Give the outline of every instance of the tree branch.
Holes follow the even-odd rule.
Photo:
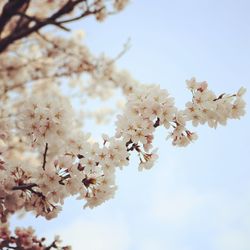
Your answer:
[[[102,8],[92,11],[91,11],[88,9],[82,14],[80,16],[73,18],[65,20],[60,21],[59,23],[62,24],[71,22],[79,20],[82,18],[83,18],[89,15],[93,15],[98,13],[99,12],[103,9],[105,8],[103,6]]]
[[[47,153],[48,149],[48,144],[46,141],[45,148],[43,156],[43,160],[42,169],[45,170],[46,160]]]
[[[70,31],[70,29],[66,27],[64,27],[61,23],[54,21],[56,20],[48,19],[40,19],[34,16],[30,16],[25,14],[26,13],[21,13],[19,12],[14,15],[19,15],[24,18],[25,18],[31,22],[32,21],[34,21],[36,23],[42,23],[51,24],[56,26],[66,31]]]
[[[45,26],[50,25],[50,24],[55,25],[63,29],[68,31],[68,29],[64,27],[60,21],[55,21],[59,18],[63,16],[72,12],[77,5],[82,2],[86,2],[86,0],[68,0],[65,5],[64,5],[50,17],[43,20],[39,22],[36,22],[34,26],[30,27],[24,27],[24,29],[21,29],[17,32],[13,32],[9,35],[1,40],[0,41],[0,53],[4,51],[11,44],[15,41],[30,35],[31,34],[38,31]],[[10,17],[6,18],[0,17],[0,30],[1,32],[1,27],[2,25],[2,30],[4,27],[10,19]],[[95,11],[93,12],[87,10],[87,11],[82,14],[82,18],[88,15],[95,14]],[[16,14],[16,12],[20,9],[16,8],[15,7],[15,11],[12,10],[9,14],[11,17]],[[19,0],[21,2],[26,2],[29,0]],[[65,20],[66,22],[70,22],[70,20]],[[2,12],[6,14],[6,10]],[[18,3],[18,0],[13,0],[13,1],[17,1]],[[1,18],[3,19],[1,24]],[[79,18],[75,19],[78,20]],[[73,18],[72,21],[74,21]]]
[[[9,0],[5,5],[3,8],[0,18],[0,33],[1,33],[6,25],[10,20],[16,12],[20,11],[23,7],[26,9],[28,7],[30,0]]]
[[[29,190],[33,188],[33,187],[37,187],[38,185],[35,183],[26,183],[28,184],[23,184],[16,186],[13,187],[12,190],[23,190],[21,191],[26,190],[28,189]]]
[[[19,190],[24,191],[28,190],[32,193],[37,195],[38,196],[44,198],[42,199],[46,199],[46,198],[42,192],[36,191],[32,188],[37,187],[39,186],[35,183],[26,183],[28,184],[23,184],[16,186],[15,186],[11,189],[14,191]]]

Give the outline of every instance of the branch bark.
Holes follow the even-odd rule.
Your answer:
[[[3,8],[3,10],[0,17],[0,34],[1,34],[3,30],[6,25],[10,20],[13,16],[14,15],[23,8],[27,9],[27,8],[29,4],[30,0],[9,0],[5,5]]]
[[[78,4],[81,3],[87,2],[87,0],[68,0],[62,7],[49,17],[42,20],[38,21],[38,19],[34,17],[27,16],[25,17],[30,19],[28,23],[30,24],[32,20],[36,23],[31,27],[25,23],[24,27],[19,27],[19,30],[14,29],[15,32],[12,33],[6,37],[0,40],[0,53],[4,52],[11,44],[18,40],[28,36],[35,32],[38,32],[42,28],[48,25],[55,25],[60,28],[68,31],[68,28],[64,27],[62,24],[75,21],[90,15],[94,15],[103,9],[91,11],[87,8],[81,15],[74,18],[69,19],[61,21],[56,20],[60,18],[73,11]],[[25,4],[28,4],[30,0],[9,0],[9,2],[4,6],[2,14],[0,17],[0,33],[4,28],[5,26],[10,20],[14,15],[20,14],[20,5],[21,7]]]
[[[45,170],[46,162],[47,153],[48,149],[48,143],[46,143],[45,146],[45,148],[43,156],[43,162],[42,166],[43,170]]]

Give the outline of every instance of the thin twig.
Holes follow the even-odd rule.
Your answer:
[[[42,192],[36,191],[32,188],[37,187],[39,186],[35,183],[25,183],[27,184],[23,184],[16,186],[15,186],[11,189],[14,191],[19,190],[23,191],[27,191],[27,190],[36,195],[43,198],[43,199],[47,199],[46,198]]]
[[[17,12],[17,13],[14,14],[17,15],[18,15],[22,17],[22,18],[26,18],[30,23],[32,21],[36,23],[36,24],[43,23],[51,24],[57,26],[62,29],[66,31],[70,31],[70,29],[64,26],[60,23],[54,20],[50,19],[40,19],[34,16],[31,16],[27,15],[24,13]]]
[[[28,184],[23,184],[16,186],[13,187],[12,190],[27,190],[28,189],[29,190],[33,188],[34,187],[35,187],[39,186],[35,183],[26,183]]]
[[[110,62],[113,63],[120,59],[131,47],[131,40],[129,37],[128,39],[124,45],[122,51]]]
[[[48,149],[48,144],[46,141],[45,148],[43,156],[43,165],[42,166],[43,170],[45,170],[46,160],[47,153]]]

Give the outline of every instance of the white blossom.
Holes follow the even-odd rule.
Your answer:
[[[186,103],[184,110],[178,110],[173,99],[167,91],[155,84],[142,84],[136,80],[126,71],[120,71],[116,66],[116,61],[124,51],[115,58],[109,58],[103,54],[99,56],[93,55],[84,43],[83,37],[84,31],[78,31],[72,36],[62,37],[57,33],[37,29],[21,39],[17,39],[0,52],[0,222],[0,245],[2,236],[10,234],[7,226],[3,226],[11,215],[19,211],[32,211],[35,215],[51,219],[55,218],[61,210],[66,198],[75,195],[81,200],[85,207],[93,208],[114,197],[117,187],[115,173],[129,164],[132,155],[138,156],[138,170],[147,170],[152,168],[158,156],[153,144],[156,129],[162,126],[174,146],[184,147],[197,140],[198,136],[187,127],[191,125],[196,126],[206,124],[214,129],[219,125],[226,125],[229,119],[240,119],[245,113],[246,102],[242,99],[246,91],[242,86],[236,94],[222,94],[217,96],[213,91],[209,90],[207,81],[197,82],[194,77],[187,81],[187,88],[192,92],[191,100]],[[103,21],[110,13],[121,11],[129,2],[128,0],[94,1],[89,5],[84,1],[30,1],[30,5],[24,6],[3,26],[0,42],[9,38],[14,39],[21,25],[26,29],[34,28],[36,23],[48,22],[51,26],[67,30],[66,24],[77,14],[92,15],[99,21]],[[124,95],[126,103],[117,116],[114,135],[103,134],[100,143],[91,141],[91,133],[85,132],[84,121],[92,117],[97,123],[108,122],[107,116],[113,115],[114,110],[103,107],[96,111],[90,113],[84,105],[86,100],[96,98],[102,101],[110,99],[119,92]],[[4,13],[13,1],[1,1],[0,10]],[[31,237],[33,233],[29,230],[25,232],[27,238],[26,247],[32,247]],[[47,18],[56,13],[60,16],[54,19]],[[79,3],[74,9],[70,5]],[[20,237],[20,229],[15,232]],[[64,13],[67,6],[70,12]]]

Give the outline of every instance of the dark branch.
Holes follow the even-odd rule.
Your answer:
[[[27,8],[29,4],[30,0],[9,0],[5,5],[3,8],[0,18],[0,33],[1,33],[6,25],[10,20],[13,16],[17,12],[24,8],[24,9],[28,9]]]
[[[34,20],[34,17],[25,16],[30,19],[28,23],[29,24],[32,18],[35,23],[33,26],[28,25],[26,24],[13,32],[6,37],[0,40],[0,53],[4,51],[6,48],[17,40],[21,39],[30,35],[35,32],[39,31],[42,28],[48,25],[55,25],[63,29],[68,31],[68,28],[62,26],[62,24],[78,20],[89,15],[95,14],[102,10],[102,9],[91,11],[88,9],[78,17],[62,21],[58,21],[57,19],[62,17],[67,14],[71,13],[74,9],[79,3],[86,3],[86,0],[68,0],[65,5],[64,5],[57,11],[49,17],[42,20],[38,21],[38,19]],[[14,14],[15,15],[22,13],[24,13],[19,11],[21,9],[16,7],[14,11],[8,12],[8,18],[4,18],[3,14],[7,15],[6,14],[6,10],[4,10],[0,19],[0,32],[7,23],[11,18]],[[8,1],[19,2],[28,3],[28,0],[10,0]]]
[[[154,126],[155,128],[159,126],[160,124],[160,120],[158,116],[157,119],[154,124]]]
[[[38,187],[38,185],[34,183],[29,183],[27,184],[23,184],[16,186],[15,186],[11,189],[14,191],[18,190],[25,191],[27,190],[36,195],[43,198],[43,199],[47,199],[46,198],[42,192],[36,191],[32,188],[37,187]]]
[[[96,14],[104,9],[104,7],[101,8],[93,11],[90,11],[89,9],[84,12],[84,13],[77,17],[65,20],[60,21],[59,23],[62,24],[71,22],[79,20],[85,17],[85,16],[92,15]]]
[[[46,25],[51,24],[56,26],[66,31],[70,31],[70,29],[66,27],[64,27],[61,23],[54,21],[56,20],[46,19],[40,19],[34,16],[30,16],[25,14],[26,13],[21,13],[19,12],[14,15],[19,15],[24,18],[30,22],[32,21],[38,24],[41,23],[45,23]]]
[[[33,187],[37,187],[38,185],[34,183],[29,183],[27,184],[23,184],[16,186],[13,187],[12,190],[27,190],[28,189],[29,190],[33,188]]]
[[[49,246],[45,248],[45,250],[49,250],[53,248],[56,248],[57,249],[56,241],[57,242],[55,239]]]
[[[43,157],[43,162],[42,166],[43,170],[45,170],[46,160],[48,148],[48,143],[46,143],[44,152]]]

